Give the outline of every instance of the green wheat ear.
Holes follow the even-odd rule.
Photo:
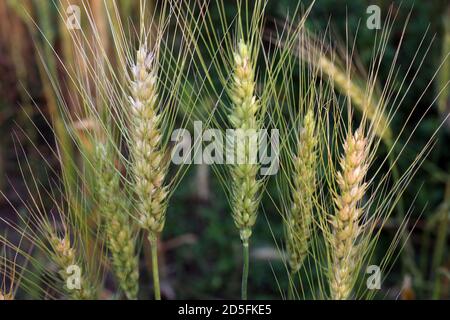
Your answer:
[[[121,288],[128,299],[137,299],[139,285],[138,258],[136,254],[135,241],[131,222],[127,212],[123,204],[127,202],[120,188],[120,175],[112,164],[114,158],[103,144],[96,145],[96,157],[99,168],[96,172],[97,176],[98,194],[99,198],[98,205],[100,212],[105,224],[106,235],[108,247],[111,254],[113,270]]]
[[[243,269],[241,295],[243,299],[247,299],[247,282],[249,270],[249,240],[252,234],[252,230],[257,220],[257,213],[261,197],[264,178],[257,179],[260,167],[254,159],[254,146],[249,146],[262,128],[267,99],[265,89],[259,98],[256,93],[256,63],[259,56],[259,49],[263,27],[263,14],[266,4],[265,0],[250,1],[246,0],[238,0],[236,7],[237,12],[233,21],[228,21],[222,1],[215,1],[221,17],[219,26],[213,22],[212,10],[199,17],[196,10],[203,10],[199,5],[194,10],[185,3],[178,6],[177,18],[187,32],[194,45],[195,61],[199,61],[198,67],[204,79],[205,96],[217,102],[212,115],[207,119],[209,125],[220,130],[225,134],[227,129],[232,129],[235,133],[232,144],[235,149],[231,155],[234,159],[234,164],[218,165],[213,168],[225,190],[233,221],[239,232],[243,247]],[[201,30],[198,38],[194,36],[197,30]],[[224,91],[229,99],[224,98]],[[228,124],[230,128],[226,127],[224,123]]]
[[[250,149],[249,142],[245,141],[245,137],[237,135],[236,145],[240,146],[244,145],[244,163],[235,165],[231,168],[231,173],[233,181],[231,202],[233,218],[236,226],[240,232],[240,236],[244,246],[248,246],[248,241],[252,232],[252,228],[256,222],[259,199],[258,192],[259,194],[260,184],[257,179],[257,174],[260,167],[256,164],[250,164]],[[242,129],[246,130],[251,129],[258,130],[260,126],[257,114],[259,106],[254,93],[255,86],[253,64],[248,47],[242,39],[238,45],[238,49],[234,56],[234,81],[230,96],[234,106],[229,118],[232,125],[235,129]],[[235,159],[241,156],[237,154]]]
[[[242,298],[247,300],[247,287],[249,251],[249,239],[252,233],[252,229],[257,219],[257,212],[260,200],[259,192],[261,183],[257,179],[259,165],[252,163],[250,158],[251,147],[251,142],[247,141],[246,134],[242,136],[237,133],[235,142],[238,147],[235,153],[235,159],[244,158],[243,164],[237,164],[232,166],[231,171],[232,182],[231,189],[231,205],[234,222],[239,231],[243,246],[244,259],[242,289]],[[234,129],[253,130],[257,133],[260,128],[258,114],[259,104],[254,94],[255,86],[253,63],[250,50],[246,43],[241,39],[238,45],[238,48],[234,55],[234,68],[233,85],[231,89],[230,96],[233,103],[233,108],[231,113],[229,119]],[[243,151],[243,155],[237,153]]]
[[[305,116],[304,120],[303,127],[300,131],[298,142],[298,150],[297,154],[294,158],[294,163],[292,199],[292,205],[289,216],[287,217],[285,226],[287,235],[286,245],[288,253],[289,264],[292,272],[298,272],[308,252],[309,242],[311,234],[311,226],[313,218],[313,201],[316,185],[316,170],[317,154],[316,150],[317,142],[314,114],[313,110],[309,109]]]
[[[64,288],[70,297],[75,300],[92,300],[97,298],[96,289],[90,286],[90,285],[86,278],[81,275],[80,284],[80,288],[71,289],[66,285],[70,281],[71,273],[68,272],[72,266],[78,266],[77,259],[77,252],[71,243],[69,236],[65,235],[62,239],[54,234],[50,240],[51,247],[54,251],[50,255],[59,268],[59,273],[64,283]]]

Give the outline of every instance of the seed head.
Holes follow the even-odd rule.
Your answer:
[[[292,196],[292,205],[291,210],[286,222],[287,246],[290,267],[293,272],[297,272],[300,268],[307,254],[309,245],[309,240],[311,233],[311,226],[313,211],[313,199],[315,190],[316,178],[316,167],[317,155],[316,151],[317,139],[315,131],[315,123],[313,111],[310,109],[306,114],[304,120],[303,127],[300,131],[298,142],[298,152],[294,159],[294,174]]]
[[[249,163],[250,157],[249,143],[248,139],[238,137],[236,143],[238,145],[243,146],[245,163],[232,166],[231,174],[233,182],[231,199],[232,211],[235,224],[240,231],[240,236],[245,245],[252,234],[252,228],[256,221],[259,198],[258,192],[260,188],[260,183],[257,178],[258,165]],[[245,42],[241,40],[234,55],[234,67],[233,84],[230,96],[233,106],[233,110],[229,117],[230,122],[235,129],[254,130],[259,130],[259,124],[258,117],[259,105],[256,96],[254,95],[255,85],[253,66],[249,48]]]
[[[331,291],[333,299],[347,299],[350,295],[354,283],[355,275],[355,267],[358,256],[358,238],[362,231],[360,220],[362,213],[360,202],[364,195],[367,186],[364,181],[368,168],[368,142],[360,128],[353,134],[349,134],[344,145],[344,153],[340,160],[340,170],[337,174],[337,182],[340,192],[335,201],[337,211],[332,221],[333,233],[332,254],[333,252],[333,272],[331,282]]]
[[[133,167],[135,182],[135,188],[139,202],[138,206],[140,214],[139,220],[141,227],[154,233],[160,233],[164,227],[165,217],[167,190],[164,186],[164,181],[167,171],[167,164],[163,162],[163,157],[164,151],[161,145],[161,117],[158,113],[157,102],[157,79],[156,70],[154,64],[154,54],[146,50],[144,45],[137,52],[135,65],[132,68],[134,78],[131,84],[131,91],[132,95],[130,99],[132,109],[133,121],[133,129],[132,135],[133,143],[131,147],[133,160]]]

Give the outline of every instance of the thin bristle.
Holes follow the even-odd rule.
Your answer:
[[[378,103],[374,97],[370,97],[363,88],[362,88],[352,79],[348,73],[342,70],[334,63],[325,56],[321,54],[317,61],[317,66],[334,84],[339,91],[348,97],[353,105],[360,110],[365,117],[373,122],[374,126],[374,132],[380,137],[389,142],[392,138],[392,134],[389,128],[389,121],[382,111],[378,110],[381,108],[376,104]]]

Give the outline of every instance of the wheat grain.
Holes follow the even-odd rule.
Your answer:
[[[14,300],[14,297],[12,293],[1,293],[0,291],[0,301],[10,301]]]

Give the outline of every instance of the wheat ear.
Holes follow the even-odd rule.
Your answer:
[[[235,142],[237,146],[243,146],[244,157],[245,161],[241,164],[237,164],[232,167],[231,172],[233,182],[231,200],[232,213],[235,224],[240,232],[240,237],[243,243],[244,259],[244,264],[242,290],[242,298],[247,299],[248,256],[249,239],[251,235],[253,226],[256,222],[259,199],[258,193],[260,188],[260,183],[257,179],[257,174],[259,167],[257,164],[252,164],[250,160],[250,142],[247,144],[244,137],[238,135]],[[255,86],[254,71],[249,48],[245,42],[241,40],[238,45],[238,49],[234,56],[234,72],[233,85],[230,94],[234,107],[229,117],[231,124],[235,129],[250,130],[257,130],[259,127],[259,122],[257,116],[259,105],[254,94]],[[236,158],[243,155],[236,154]]]
[[[333,82],[340,92],[348,96],[353,104],[369,119],[374,123],[374,131],[378,136],[383,138],[387,142],[391,141],[392,135],[389,125],[389,122],[383,111],[378,110],[380,109],[375,98],[373,97],[369,97],[359,85],[350,79],[349,75],[343,71],[330,60],[322,55],[318,59],[318,66],[324,74],[326,74]]]
[[[233,184],[232,195],[233,218],[237,227],[240,231],[240,235],[244,244],[247,244],[252,232],[252,228],[256,221],[258,204],[258,193],[260,185],[257,178],[258,165],[250,163],[250,149],[246,141],[237,141],[235,145],[240,145],[245,144],[244,153],[245,163],[234,165],[232,169]],[[259,128],[257,117],[258,103],[254,94],[255,84],[253,67],[248,46],[241,40],[238,46],[238,51],[234,56],[235,63],[234,76],[234,84],[230,95],[234,104],[234,108],[229,118],[234,128],[246,130]]]
[[[286,229],[287,237],[287,248],[290,268],[292,272],[298,272],[308,251],[313,211],[313,200],[316,183],[316,170],[317,154],[316,152],[317,138],[315,130],[315,123],[313,111],[309,109],[306,114],[304,120],[303,127],[300,131],[298,142],[298,152],[294,159],[294,166],[292,200],[292,206],[287,221]]]
[[[339,195],[335,197],[335,202],[337,211],[332,221],[333,229],[332,257],[333,261],[333,268],[331,280],[331,294],[332,298],[338,300],[347,299],[350,295],[354,283],[355,275],[355,269],[358,259],[358,239],[362,233],[361,218],[363,210],[360,204],[360,201],[364,195],[367,185],[365,181],[365,177],[368,169],[368,158],[369,154],[368,141],[364,136],[363,130],[360,128],[353,134],[349,134],[344,145],[344,153],[340,160],[340,170],[337,174],[337,183],[340,191]]]
[[[121,196],[120,183],[120,174],[112,167],[110,154],[107,151],[105,146],[100,144],[96,148],[96,156],[98,160],[99,168],[96,172],[97,174],[98,193],[99,199],[98,205],[105,223],[105,228],[107,239],[108,248],[111,254],[113,269],[121,288],[128,299],[137,299],[139,274],[138,271],[138,259],[135,253],[135,246],[133,232],[127,212],[123,212],[123,207],[122,203],[126,200]]]
[[[138,209],[140,213],[140,226],[149,232],[149,239],[152,249],[155,297],[160,299],[159,280],[157,261],[157,238],[163,229],[165,221],[167,188],[163,184],[167,171],[167,164],[163,163],[164,150],[160,148],[161,138],[161,133],[160,129],[161,121],[157,106],[157,91],[156,84],[157,78],[153,54],[143,45],[137,52],[136,62],[132,69],[133,79],[131,86],[132,95],[130,98],[132,106],[132,135],[133,143],[131,147],[133,158],[133,167],[135,182],[135,188],[139,201]]]
[[[75,266],[79,266],[76,259],[76,250],[72,246],[68,235],[62,238],[52,235],[50,242],[53,250],[51,253],[52,260],[55,262],[59,269],[59,274],[64,282],[64,288],[70,297],[75,300],[94,300],[96,297],[96,293],[94,289],[90,287],[88,282],[85,277],[81,276],[79,280],[80,286],[79,288],[68,288],[67,285],[70,280],[71,272],[71,268]]]

